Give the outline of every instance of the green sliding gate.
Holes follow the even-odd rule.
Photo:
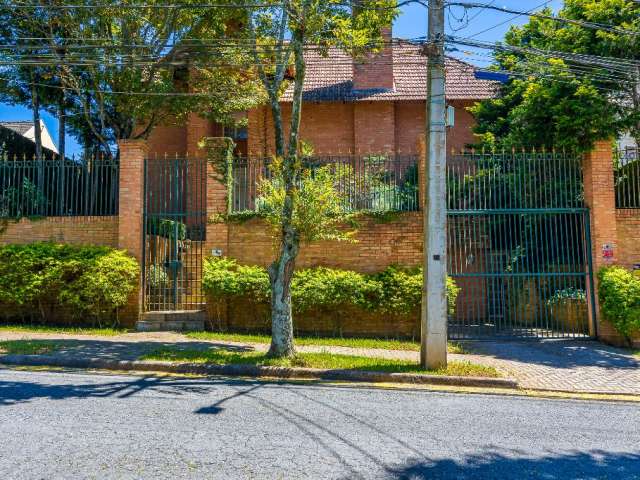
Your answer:
[[[449,336],[454,339],[507,337],[514,338],[557,338],[589,336],[588,305],[593,299],[589,213],[584,203],[583,182],[580,155],[551,152],[524,153],[503,153],[459,155],[449,159],[447,170],[448,193],[449,273],[460,288],[456,309],[449,322]]]
[[[183,158],[150,158],[145,160],[144,169],[144,254],[143,258],[144,282],[144,301],[145,311],[201,310],[205,303],[201,288],[203,249],[206,231],[206,163],[203,159]]]

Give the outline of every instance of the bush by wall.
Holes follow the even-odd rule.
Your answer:
[[[26,318],[46,322],[72,321],[76,323],[96,325],[117,324],[117,309],[123,307],[136,286],[139,270],[136,260],[121,251],[106,247],[65,245],[45,242],[22,245],[9,245],[0,247],[0,309],[6,319]]]
[[[600,307],[604,317],[612,323],[616,330],[628,340],[640,331],[640,277],[621,267],[613,266],[604,268],[598,271]]]
[[[331,318],[333,323],[340,323],[339,317],[362,313],[362,320],[372,323],[371,330],[364,324],[361,331],[379,332],[381,323],[393,333],[393,321],[402,316],[408,325],[405,335],[413,336],[418,325],[422,291],[422,271],[418,269],[409,269],[398,267],[390,267],[376,274],[363,274],[358,272],[320,267],[295,271],[292,283],[292,300],[294,312],[303,316],[322,316]],[[263,307],[265,313],[270,300],[270,286],[267,271],[264,267],[239,265],[233,259],[221,258],[210,258],[205,260],[203,282],[203,288],[208,295],[211,303],[235,303],[252,304],[257,307]],[[452,280],[448,279],[447,285],[449,308],[452,314],[459,289]],[[336,333],[341,327],[335,326]]]

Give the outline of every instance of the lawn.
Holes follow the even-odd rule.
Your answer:
[[[35,325],[0,325],[0,333],[4,332],[17,333],[41,333],[58,334],[81,335],[106,336],[114,336],[126,333],[129,331],[125,329],[111,328],[95,328],[73,327],[62,327]]]
[[[386,339],[358,338],[324,337],[295,337],[295,344],[303,346],[309,345],[316,346],[336,346],[354,348],[393,350],[414,351],[420,351],[420,343],[408,340]],[[271,340],[270,335],[220,332],[191,332],[186,334],[190,338],[207,341],[229,341],[241,343],[268,344]],[[449,342],[448,347],[448,352],[462,354],[467,353],[461,344],[454,342]]]
[[[16,340],[12,341],[0,341],[0,353],[3,354],[32,355],[40,355],[49,353],[58,349],[59,345],[52,341],[34,340]]]
[[[140,357],[144,360],[155,360],[179,362],[206,363],[225,365],[236,364],[294,367],[306,367],[324,369],[342,369],[410,373],[441,375],[499,377],[499,373],[494,368],[465,362],[449,362],[447,368],[436,370],[422,370],[419,365],[411,361],[347,355],[340,355],[328,353],[299,353],[292,359],[276,359],[268,358],[264,352],[241,352],[222,349],[200,350],[190,349],[162,348]]]

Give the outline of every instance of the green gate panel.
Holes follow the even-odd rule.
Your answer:
[[[455,311],[449,321],[449,336],[454,339],[513,338],[583,338],[589,335],[588,304],[593,301],[589,214],[584,201],[583,178],[580,155],[554,152],[522,153],[462,154],[449,159],[447,168],[448,246],[448,272],[461,289]]]
[[[143,219],[144,223],[144,311],[202,310],[205,302],[201,286],[204,242],[206,238],[206,163],[203,159],[189,158],[149,158],[145,160],[144,179],[145,190]]]

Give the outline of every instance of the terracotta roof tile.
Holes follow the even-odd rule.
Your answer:
[[[420,52],[420,46],[409,42],[395,39],[393,45],[393,53],[394,89],[377,89],[353,90],[353,74],[351,57],[339,49],[330,49],[326,58],[315,51],[306,52],[307,71],[304,89],[304,101],[357,101],[422,100],[426,99],[427,85],[427,76],[426,59]],[[474,66],[450,57],[446,57],[446,77],[447,99],[452,100],[486,99],[495,95],[497,82],[475,79]],[[282,96],[282,101],[289,102],[292,98],[293,87],[292,83]]]

